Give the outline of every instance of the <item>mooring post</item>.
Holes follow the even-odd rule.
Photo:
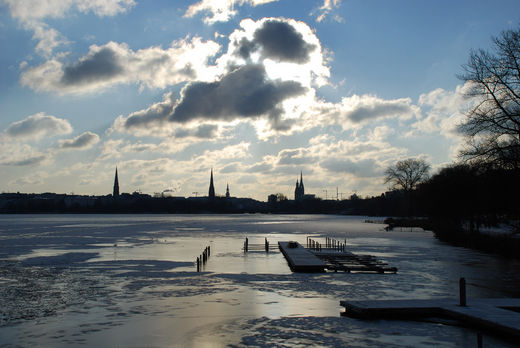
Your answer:
[[[210,246],[208,246],[208,257],[210,254]]]
[[[477,334],[477,346],[478,348],[482,348],[483,346],[483,337],[481,333],[479,331]]]
[[[245,250],[247,253],[248,249],[248,239],[246,236],[245,245]]]
[[[459,280],[459,291],[460,301],[459,305],[462,306],[466,306],[466,282],[464,277],[461,277]]]
[[[197,257],[196,262],[197,272],[200,272],[200,261],[199,257]]]

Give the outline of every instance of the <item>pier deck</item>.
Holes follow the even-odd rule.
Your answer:
[[[317,272],[332,271],[336,272],[341,271],[349,273],[355,272],[364,273],[396,273],[398,268],[392,267],[388,267],[388,264],[378,260],[374,257],[369,255],[357,255],[341,249],[335,248],[319,248],[318,250],[310,248],[306,248],[297,242],[278,242],[279,248],[285,257],[290,267],[293,272]]]
[[[326,263],[317,257],[297,242],[278,242],[279,248],[285,257],[292,271],[297,272],[324,272],[325,270]]]
[[[512,298],[502,298],[498,299],[473,299],[464,306],[460,306],[458,300],[454,299],[420,300],[385,300],[363,301],[340,301],[341,306],[346,307],[342,315],[368,319],[418,319],[432,317],[439,317],[457,320],[469,326],[494,332],[510,338],[516,337],[520,338],[520,299]]]

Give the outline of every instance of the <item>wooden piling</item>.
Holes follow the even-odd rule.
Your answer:
[[[459,304],[461,307],[465,307],[466,305],[466,282],[464,277],[461,277],[459,280]]]

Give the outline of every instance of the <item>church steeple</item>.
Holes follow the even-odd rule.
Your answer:
[[[115,175],[113,190],[113,197],[118,197],[119,195],[119,188],[118,175],[118,171],[116,166]]]
[[[210,183],[208,197],[211,198],[215,198],[215,191],[213,181],[213,172],[211,168]]]
[[[303,176],[301,171],[300,180],[299,182],[297,178],[295,190],[295,200],[301,200],[303,199],[305,194],[304,191]]]
[[[230,184],[227,184],[226,193],[226,198],[230,198],[229,185]]]

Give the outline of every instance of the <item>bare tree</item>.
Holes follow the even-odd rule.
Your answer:
[[[405,160],[399,161],[394,165],[387,168],[385,172],[385,183],[391,183],[393,189],[402,189],[406,192],[413,190],[420,183],[428,178],[428,174],[431,166],[422,159],[418,159],[410,158]]]
[[[464,72],[459,78],[469,83],[470,88],[466,96],[473,99],[476,103],[468,110],[466,119],[460,128],[467,138],[466,148],[460,154],[463,159],[472,162],[485,162],[504,168],[520,168],[520,29],[503,31],[501,35],[493,39],[494,45],[492,52],[482,50],[472,51],[468,63],[463,66]]]

